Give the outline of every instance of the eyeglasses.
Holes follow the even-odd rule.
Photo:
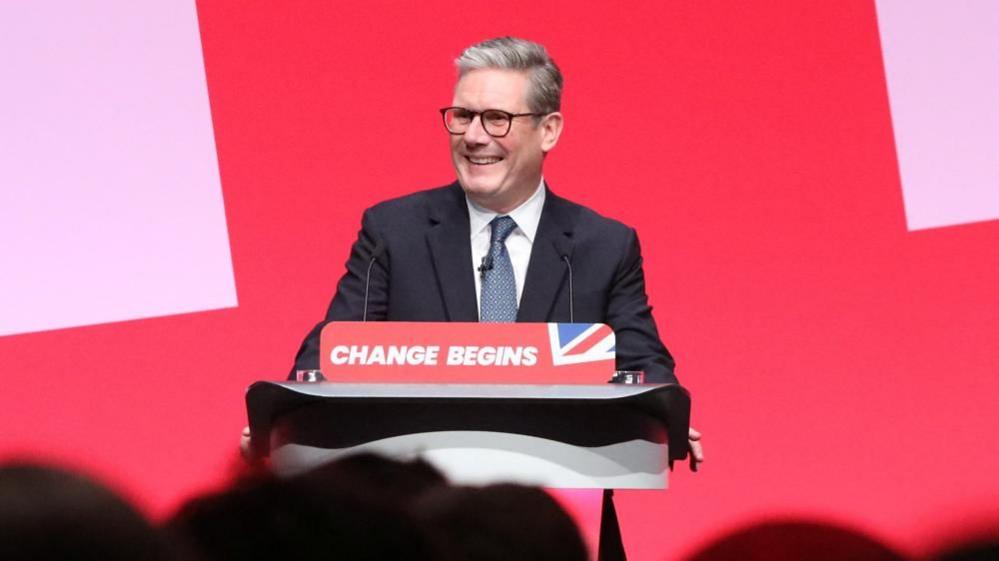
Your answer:
[[[466,132],[476,116],[481,116],[480,122],[487,135],[497,138],[505,137],[509,132],[514,118],[529,116],[543,116],[545,113],[510,113],[502,110],[490,109],[482,111],[474,111],[461,107],[447,107],[440,109],[446,129],[453,135],[460,135]]]

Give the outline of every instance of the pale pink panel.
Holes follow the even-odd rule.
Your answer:
[[[908,225],[910,230],[937,227],[999,218],[999,3],[994,0],[877,0],[876,5]]]
[[[0,3],[0,81],[0,263],[0,335],[230,307],[237,302],[194,0],[33,1]]]

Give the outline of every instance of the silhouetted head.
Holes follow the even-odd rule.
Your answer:
[[[813,521],[789,520],[785,521],[769,521],[753,525],[726,535],[716,540],[688,558],[688,561],[905,561],[905,557],[884,543],[862,532],[835,525]]]
[[[427,491],[436,487],[448,485],[447,479],[441,472],[424,460],[419,459],[403,462],[370,453],[363,453],[349,456],[321,466],[300,476],[319,485],[330,484],[353,489],[363,489],[375,498],[388,503],[406,505]]]
[[[572,519],[548,494],[537,488],[511,484],[500,484],[480,488],[466,487],[438,488],[425,495],[418,503],[418,511],[449,561],[585,561],[588,557],[586,547]]]
[[[277,559],[293,559],[297,561],[373,561],[402,559],[417,561],[435,559],[424,533],[414,519],[401,505],[385,500],[384,496],[364,484],[335,478],[303,477],[285,479],[267,478],[243,481],[229,490],[195,499],[186,504],[168,524],[170,529],[209,561],[271,561]]]
[[[972,537],[968,537],[959,542],[946,547],[940,552],[932,556],[933,561],[994,561],[999,560],[999,529],[990,535],[979,533]]]
[[[57,468],[28,464],[8,464],[0,467],[0,559],[11,561],[79,560],[84,561],[164,560],[173,558],[162,535],[135,509],[107,488],[85,477]]]

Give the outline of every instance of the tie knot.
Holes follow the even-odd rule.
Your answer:
[[[504,243],[506,239],[517,226],[516,222],[510,216],[498,216],[492,220],[491,224],[492,232],[492,243]]]

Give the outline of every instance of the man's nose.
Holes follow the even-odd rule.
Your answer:
[[[488,143],[491,138],[485,130],[482,124],[482,119],[481,115],[475,115],[469,125],[463,136],[465,143],[471,145],[483,145]]]

